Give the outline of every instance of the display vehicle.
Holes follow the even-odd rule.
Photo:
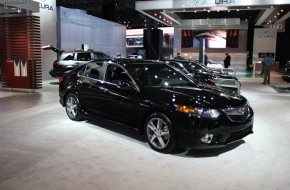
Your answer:
[[[101,52],[90,50],[85,51],[81,50],[72,51],[64,52],[64,51],[49,45],[42,47],[42,49],[47,50],[52,50],[57,53],[59,58],[53,62],[53,69],[48,73],[53,77],[61,77],[66,72],[68,72],[80,65],[96,59],[111,58],[111,57]]]
[[[285,65],[285,69],[282,75],[282,79],[285,81],[290,82],[290,61]]]
[[[214,86],[200,84],[179,70],[160,61],[154,61],[135,59],[105,59],[90,62],[82,65],[60,78],[59,91],[60,103],[64,107],[69,118],[76,121],[84,119],[100,119],[125,126],[131,127],[145,134],[145,136],[151,148],[159,152],[165,153],[169,153],[177,146],[181,146],[193,148],[208,148],[223,147],[229,144],[240,140],[253,132],[253,127],[254,113],[246,98],[240,94]]]
[[[227,89],[229,89],[238,93],[239,93],[241,88],[241,84],[236,77],[231,74],[207,68],[205,65],[201,64],[197,61],[187,60],[166,60],[166,63],[177,68],[181,70],[188,75],[201,83],[211,84]]]

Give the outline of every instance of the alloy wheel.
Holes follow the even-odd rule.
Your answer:
[[[148,122],[147,127],[147,136],[150,144],[157,149],[163,149],[167,147],[170,141],[170,134],[169,129],[166,123],[163,119],[159,118],[153,118]]]

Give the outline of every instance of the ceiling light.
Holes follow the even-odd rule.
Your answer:
[[[277,13],[277,15],[280,15],[280,13]]]
[[[163,20],[165,21],[165,17]]]
[[[270,7],[273,8],[273,6]]]
[[[236,10],[239,12],[239,9]]]
[[[283,12],[283,10],[280,11]]]
[[[227,11],[230,12],[230,10]]]
[[[156,16],[157,16],[157,13],[153,14]]]
[[[158,17],[161,18],[161,16]]]
[[[250,9],[250,7],[246,7],[249,9]]]
[[[276,18],[276,16],[273,17]]]
[[[194,11],[195,14],[197,11]]]
[[[20,12],[23,10],[19,9],[17,11],[18,13],[22,13]]]
[[[269,22],[271,23],[271,19]]]
[[[210,10],[208,10],[208,13],[210,13]]]
[[[206,11],[205,7],[203,10]]]
[[[219,12],[219,10],[216,11]]]

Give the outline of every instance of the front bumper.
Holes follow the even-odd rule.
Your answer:
[[[196,126],[192,126],[192,129],[184,130],[180,128],[180,127],[176,129],[176,135],[177,143],[181,146],[185,147],[198,149],[215,148],[224,147],[234,142],[238,141],[242,139],[248,135],[253,133],[253,124],[254,118],[252,113],[251,116],[246,121],[242,123],[234,122],[227,122],[223,123],[217,122],[208,123],[208,122],[202,124],[198,127]],[[201,139],[207,135],[211,135],[211,139],[209,143],[204,143]],[[193,120],[188,123],[194,122]]]

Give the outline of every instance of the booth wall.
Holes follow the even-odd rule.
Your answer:
[[[96,51],[100,51],[109,55],[115,57],[118,52],[122,54],[122,55],[126,54],[126,26],[122,25],[89,15],[85,12],[80,10],[74,9],[70,9],[61,7],[59,8],[60,26],[60,32],[59,41],[60,39],[59,47],[65,51],[69,51],[77,49],[81,49],[82,44],[87,44],[90,49],[94,49]]]
[[[39,13],[33,13],[34,16],[39,16],[40,18],[41,46],[45,45],[50,44],[56,47],[56,26],[57,18],[56,1],[54,0],[45,0],[47,1],[39,0],[35,0],[35,1],[40,3],[39,6]],[[56,53],[52,51],[42,50],[41,53],[42,78],[42,80],[47,80],[53,78],[49,75],[49,71],[52,69],[53,63],[57,58],[57,57]]]

